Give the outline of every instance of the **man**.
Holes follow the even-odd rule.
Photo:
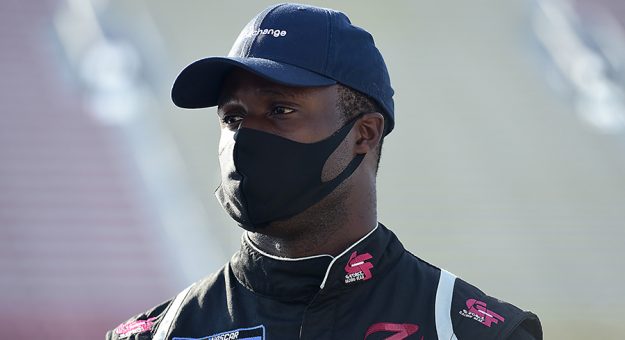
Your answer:
[[[406,251],[392,232],[376,221],[376,176],[383,138],[394,129],[393,93],[384,60],[367,32],[351,24],[345,15],[333,10],[294,4],[282,4],[268,8],[253,18],[240,34],[228,56],[202,59],[184,69],[173,84],[172,97],[177,106],[188,108],[217,106],[221,130],[219,154],[223,182],[215,194],[225,210],[245,231],[240,250],[222,270],[194,284],[169,301],[129,320],[107,334],[107,339],[475,339],[542,339],[541,324],[535,315],[489,296],[450,273],[428,264]]]

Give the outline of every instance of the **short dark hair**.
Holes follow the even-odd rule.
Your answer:
[[[347,121],[359,114],[374,112],[383,113],[379,105],[372,99],[368,96],[358,91],[338,83],[337,87],[338,95],[337,108],[343,115],[344,121]],[[384,136],[382,136],[377,148],[377,152],[376,173],[379,167],[381,157],[382,147]]]

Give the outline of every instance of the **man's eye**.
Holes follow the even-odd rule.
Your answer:
[[[293,113],[296,110],[286,107],[281,106],[277,106],[273,108],[271,112],[272,115],[284,115]]]
[[[230,125],[239,124],[243,118],[243,117],[236,115],[227,115],[229,116],[224,116],[222,119],[222,123],[226,125]]]

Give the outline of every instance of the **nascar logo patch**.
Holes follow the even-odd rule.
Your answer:
[[[262,325],[250,328],[242,328],[219,333],[199,338],[174,337],[173,340],[265,340],[265,327]]]

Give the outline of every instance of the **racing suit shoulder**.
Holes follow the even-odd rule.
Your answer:
[[[176,326],[177,319],[175,320],[181,309],[195,309],[202,304],[202,300],[206,299],[211,300],[206,296],[215,290],[219,292],[223,292],[223,278],[224,268],[194,283],[179,293],[173,298],[166,301],[158,305],[143,313],[134,316],[121,324],[114,329],[106,333],[105,340],[151,340],[161,325],[167,335],[169,329]],[[169,313],[172,319],[168,320],[164,320]]]
[[[511,304],[486,294],[476,287],[457,277],[454,287],[450,313],[454,332],[459,340],[468,339],[511,339],[525,340],[542,339],[542,330],[539,318],[533,313],[521,309]]]
[[[157,327],[169,305],[171,304],[172,300],[170,299],[158,305],[143,313],[134,316],[122,323],[114,329],[107,332],[105,339],[108,340],[146,340],[151,339],[151,332]]]

